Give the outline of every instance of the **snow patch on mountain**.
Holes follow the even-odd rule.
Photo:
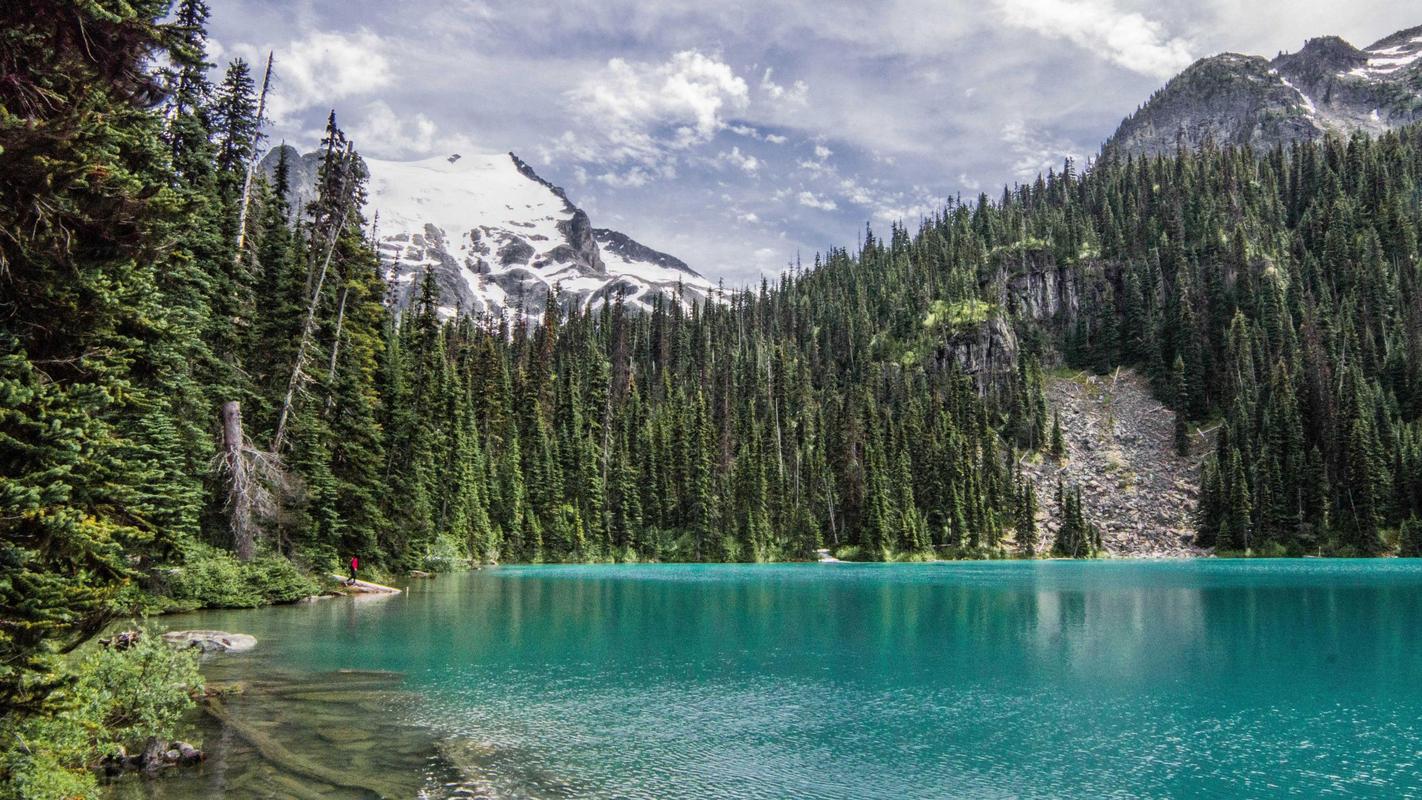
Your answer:
[[[570,201],[564,191],[541,178],[514,154],[459,154],[409,161],[364,158],[369,174],[365,214],[374,221],[378,247],[393,306],[405,308],[416,300],[423,275],[431,274],[439,293],[439,313],[446,318],[461,314],[529,320],[540,318],[551,294],[565,308],[594,309],[619,300],[632,311],[649,311],[656,296],[687,306],[717,295],[711,283],[680,260],[641,244],[619,232],[593,228],[587,214]],[[308,169],[318,154],[299,157],[288,148],[288,160],[303,167],[293,171],[292,199],[298,204],[310,199],[316,170]],[[274,152],[263,161],[264,170],[274,170],[278,154]]]
[[[1384,46],[1375,46],[1364,51],[1369,57],[1364,65],[1351,69],[1347,74],[1357,77],[1374,78],[1390,75],[1422,59],[1422,36],[1415,36],[1400,44]]]

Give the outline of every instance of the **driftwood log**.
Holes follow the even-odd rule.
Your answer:
[[[228,729],[256,749],[268,762],[290,774],[356,792],[362,796],[393,800],[403,797],[406,793],[385,785],[369,776],[349,777],[339,770],[313,763],[295,754],[268,735],[253,726],[244,723],[227,710],[219,698],[213,697],[206,700],[205,709]]]
[[[347,588],[359,593],[382,594],[399,594],[402,590],[397,588],[360,580],[352,580],[345,576],[335,573],[330,573],[330,577],[340,582]]]

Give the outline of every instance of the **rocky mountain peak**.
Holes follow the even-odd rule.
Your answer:
[[[588,214],[571,201],[566,192],[541,177],[513,152],[501,154],[453,154],[414,161],[364,160],[369,173],[367,215],[378,215],[378,247],[391,289],[391,303],[402,308],[413,302],[421,276],[431,270],[439,290],[441,314],[506,315],[512,318],[536,319],[555,290],[564,306],[591,308],[619,299],[632,311],[649,309],[656,295],[685,304],[711,296],[714,286],[682,261],[641,244],[620,232],[594,228]],[[291,200],[298,209],[314,194],[317,153],[295,158],[288,148],[292,172]],[[274,150],[262,163],[266,171],[274,170],[278,155]]]
[[[1171,153],[1179,143],[1195,147],[1210,139],[1219,144],[1247,145],[1261,149],[1336,133],[1344,136],[1360,131],[1375,135],[1422,119],[1422,25],[1395,33],[1362,50],[1336,35],[1310,38],[1298,52],[1280,54],[1271,61],[1259,56],[1226,53],[1199,60],[1171,80],[1123,123],[1103,147],[1103,157]]]

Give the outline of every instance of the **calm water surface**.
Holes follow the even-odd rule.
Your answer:
[[[460,767],[461,780],[433,769],[423,778],[428,795],[624,798],[873,798],[1422,797],[1422,560],[1179,561],[1175,562],[1036,562],[867,565],[506,567],[414,583],[406,595],[382,600],[335,600],[270,610],[207,613],[163,620],[172,627],[215,627],[256,634],[258,652],[211,661],[209,674],[258,680],[264,674],[324,676],[351,669],[399,672],[403,681],[381,712],[438,744]],[[165,798],[234,790],[211,766],[202,778],[166,782]],[[330,750],[331,765],[342,768],[352,751]],[[301,718],[300,696],[292,695],[284,712]]]

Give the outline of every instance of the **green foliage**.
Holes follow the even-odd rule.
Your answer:
[[[260,556],[248,562],[241,562],[230,553],[206,545],[196,544],[187,549],[181,564],[166,570],[163,594],[173,609],[213,608],[247,608],[276,603],[292,602],[316,593],[319,588],[318,584],[286,558],[274,555]]]
[[[1399,529],[1398,535],[1399,555],[1403,557],[1415,558],[1422,557],[1422,520],[1413,515],[1403,522]]]
[[[167,740],[175,736],[181,718],[193,705],[192,697],[204,688],[193,651],[170,648],[157,633],[144,632],[132,647],[123,650],[103,648],[93,650],[62,677],[61,688],[53,699],[54,713],[44,717],[5,716],[0,722],[0,792],[29,800],[99,796],[91,768],[104,756],[140,752],[151,738]]]
[[[198,443],[185,440],[174,409],[188,394],[184,323],[189,304],[166,302],[164,281],[181,271],[167,238],[176,219],[171,170],[151,101],[159,94],[157,78],[148,71],[155,51],[174,39],[172,30],[154,24],[166,2],[98,0],[76,6],[21,0],[7,5],[0,45],[0,120],[0,377],[0,620],[0,707],[24,713],[39,711],[51,696],[55,650],[71,648],[98,630],[114,611],[111,600],[128,577],[130,559],[161,555],[175,537],[195,531],[199,500],[187,459]]]
[[[1000,312],[997,306],[979,299],[973,298],[952,303],[935,299],[924,318],[922,325],[925,330],[933,331],[942,328],[953,330],[965,330],[981,324]]]
[[[1085,518],[1080,487],[1075,487],[1069,492],[1059,480],[1057,492],[1057,504],[1059,511],[1060,524],[1052,545],[1052,554],[1059,557],[1074,558],[1092,558],[1103,550],[1099,530]]]
[[[1051,431],[1050,435],[1049,452],[1053,458],[1059,461],[1066,457],[1066,445],[1060,421],[1060,416],[1059,412],[1054,411]]]

